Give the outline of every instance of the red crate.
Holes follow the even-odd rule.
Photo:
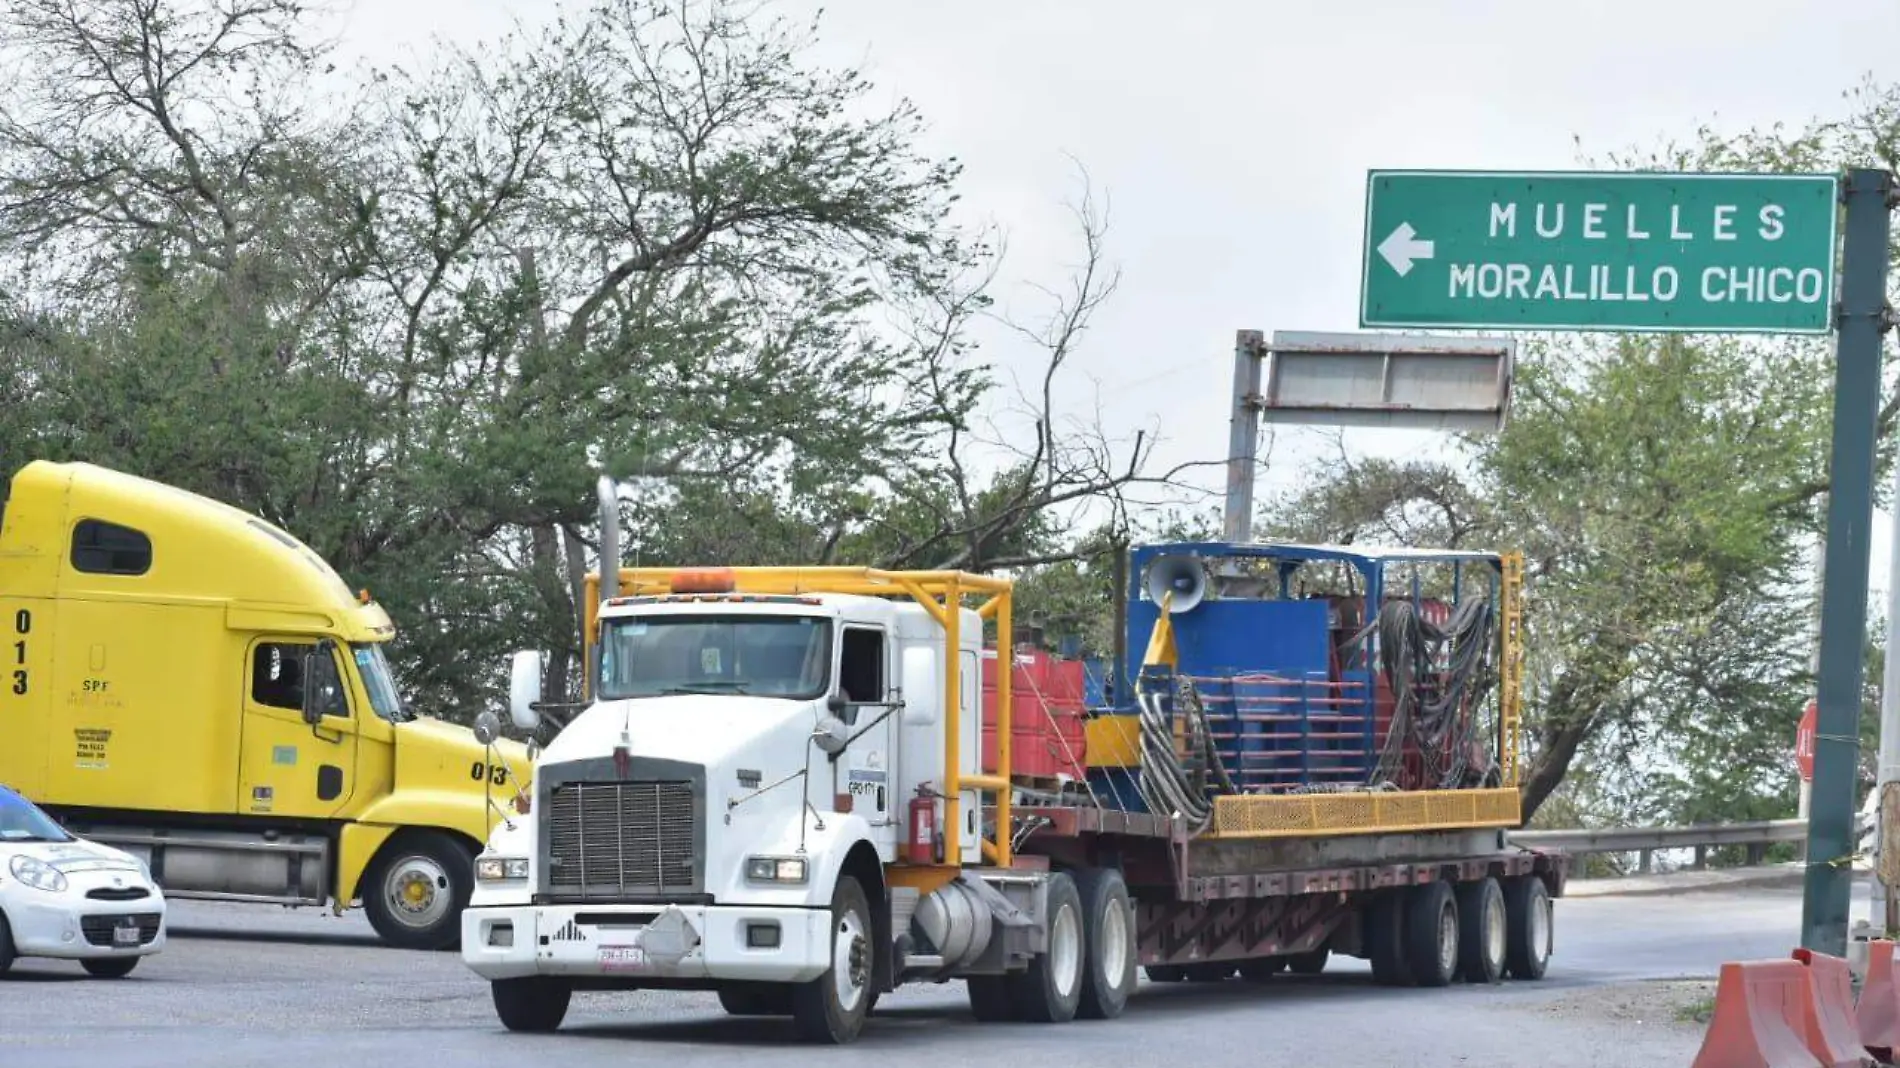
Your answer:
[[[1083,779],[1085,771],[1084,688],[1083,662],[1076,660],[1063,660],[1039,650],[1019,650],[1012,668],[1012,775],[1016,777]],[[982,652],[983,766],[986,773],[996,773],[996,713],[997,683],[996,651],[988,648]]]

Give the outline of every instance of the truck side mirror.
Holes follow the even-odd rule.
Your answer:
[[[542,690],[542,659],[539,651],[517,651],[512,658],[509,696],[511,720],[518,729],[531,732],[538,726],[540,716],[535,704],[539,702]]]
[[[855,724],[857,716],[857,706],[853,705],[841,690],[833,690],[827,699],[827,708],[831,715],[847,725]]]
[[[313,727],[321,722],[335,693],[337,679],[333,654],[334,644],[328,639],[321,639],[303,658],[301,703],[302,719]]]
[[[930,725],[937,722],[942,699],[941,682],[939,675],[936,650],[926,645],[912,645],[903,649],[901,664],[903,703],[901,722],[907,725]]]

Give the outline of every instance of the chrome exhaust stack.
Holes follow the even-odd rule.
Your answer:
[[[600,572],[599,597],[603,602],[619,595],[618,574],[621,556],[620,547],[617,481],[604,473],[597,479],[597,494],[600,517]]]

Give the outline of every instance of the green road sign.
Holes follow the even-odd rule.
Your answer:
[[[1361,327],[1488,328],[1584,330],[1825,333],[1832,327],[1838,195],[1837,176],[1626,172],[1369,171],[1360,314]]]

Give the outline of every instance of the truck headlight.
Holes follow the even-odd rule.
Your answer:
[[[746,859],[746,878],[756,881],[801,884],[807,880],[808,872],[806,858],[796,857],[751,856]]]
[[[59,870],[31,856],[21,854],[13,857],[9,865],[12,875],[21,883],[39,890],[56,893],[66,891],[68,884],[66,878]]]
[[[526,879],[528,875],[528,859],[519,857],[491,856],[477,857],[476,866],[477,881],[490,882]]]

